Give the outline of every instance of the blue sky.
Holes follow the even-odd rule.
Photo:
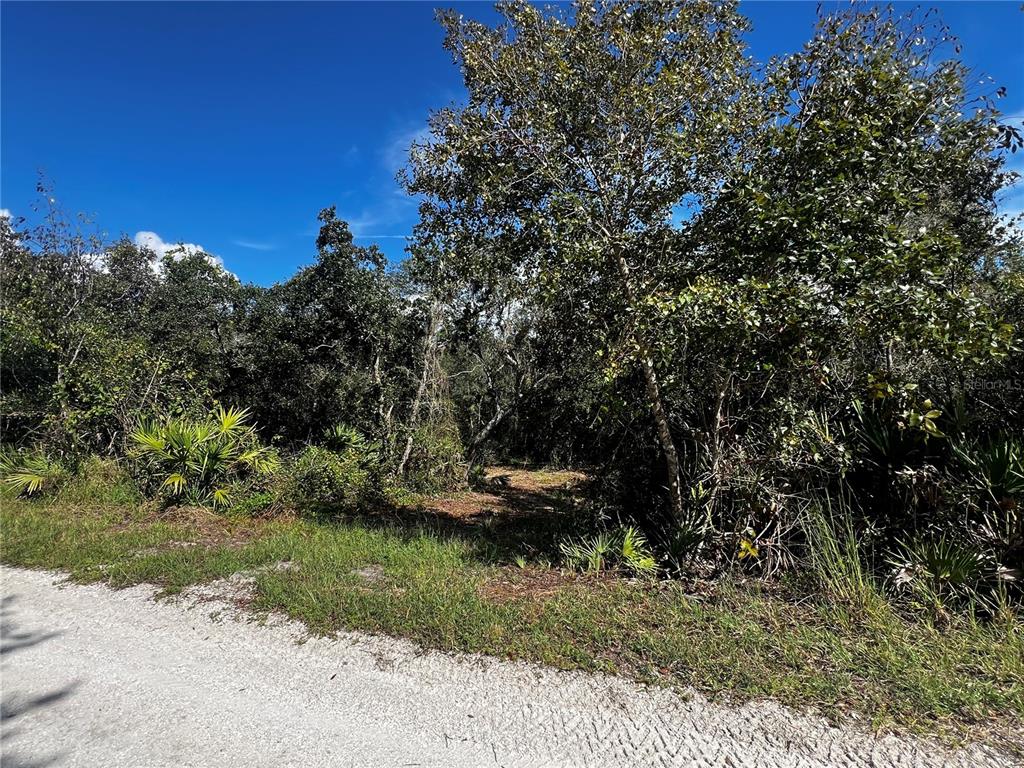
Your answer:
[[[377,242],[393,261],[403,258],[404,239],[417,219],[415,202],[405,198],[394,179],[408,144],[423,128],[429,111],[462,98],[461,78],[444,49],[432,9],[440,5],[486,21],[496,17],[489,3],[51,3],[3,2],[0,6],[0,110],[2,114],[0,205],[17,215],[29,215],[39,170],[45,171],[65,209],[89,213],[110,236],[143,234],[150,244],[186,242],[201,245],[243,279],[266,284],[286,278],[299,266],[313,261],[317,211],[334,203],[362,244]],[[963,42],[965,60],[1009,89],[1003,111],[1018,116],[1024,113],[1024,13],[1017,1],[939,3],[943,16]],[[815,17],[815,2],[743,2],[742,9],[752,19],[751,52],[759,58],[795,50],[810,36]],[[1006,203],[1007,209],[1024,209],[1020,188]]]

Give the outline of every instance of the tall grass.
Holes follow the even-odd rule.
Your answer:
[[[61,504],[124,506],[135,506],[143,503],[144,497],[122,462],[109,458],[90,456],[81,462],[76,471],[56,492],[55,497]]]
[[[807,545],[807,558],[810,572],[829,596],[858,611],[868,612],[884,602],[877,584],[868,565],[854,526],[854,517],[849,498],[841,493],[836,495],[827,493],[810,499],[801,512],[800,519]]]

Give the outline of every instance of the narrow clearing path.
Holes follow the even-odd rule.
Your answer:
[[[913,739],[881,738],[834,727],[765,702],[739,707],[709,703],[698,695],[686,700],[666,690],[648,689],[619,679],[558,672],[531,665],[423,652],[403,641],[355,635],[305,641],[301,627],[277,618],[263,626],[239,619],[227,605],[188,599],[154,602],[150,587],[113,591],[103,586],[61,585],[59,575],[3,567],[2,573],[2,760],[4,768],[39,766],[368,766],[834,766],[1011,766],[1012,760],[980,748],[954,754]]]

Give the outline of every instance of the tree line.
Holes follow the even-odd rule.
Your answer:
[[[216,404],[245,408],[263,442],[282,452],[372,442],[376,474],[424,490],[470,483],[481,463],[510,460],[588,467],[597,479],[591,526],[639,525],[669,571],[736,563],[769,572],[792,567],[819,528],[849,533],[866,559],[926,594],[1016,595],[1024,559],[1024,351],[1024,253],[1019,225],[1000,214],[999,199],[1017,181],[1006,160],[1022,146],[1021,132],[996,107],[1005,92],[963,64],[958,41],[933,12],[904,15],[871,6],[823,15],[802,50],[764,63],[750,58],[743,39],[749,25],[734,2],[581,2],[566,10],[503,2],[496,28],[442,11],[445,42],[464,78],[466,102],[430,114],[428,137],[413,146],[400,181],[420,202],[420,218],[403,264],[390,266],[376,247],[360,248],[332,207],[321,212],[315,263],[270,288],[244,284],[199,252],[156,256],[126,239],[108,245],[84,237],[47,202],[39,225],[3,220],[3,440],[74,461],[87,454],[125,455],[143,419],[198,418]]]

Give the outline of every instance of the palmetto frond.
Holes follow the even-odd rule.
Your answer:
[[[187,484],[187,479],[184,474],[177,472],[173,472],[167,476],[163,483],[163,486],[168,487],[171,491],[173,495],[178,496],[182,494]]]
[[[237,445],[226,441],[206,441],[196,447],[195,454],[204,471],[224,469],[235,459],[238,449]]]
[[[324,431],[324,435],[325,441],[329,448],[337,452],[342,452],[353,447],[358,448],[363,446],[366,442],[365,438],[357,429],[345,424],[335,424]]]
[[[186,462],[193,458],[192,454],[195,446],[201,442],[203,438],[201,426],[188,422],[171,420],[163,428],[163,435],[165,442],[165,453],[177,461]]]
[[[215,415],[216,427],[221,435],[233,435],[238,434],[248,429],[246,423],[249,413],[249,409],[242,409],[230,408],[226,410],[222,407],[219,407]]]
[[[379,443],[370,441],[363,434],[353,427],[343,424],[337,424],[324,431],[323,435],[326,446],[331,450],[337,453],[347,453],[356,457],[361,467],[365,469],[373,469],[381,460],[381,448]]]
[[[205,420],[169,419],[161,424],[144,424],[130,435],[138,454],[147,457],[151,469],[163,477],[161,485],[174,497],[184,496],[199,503],[211,503],[218,508],[229,506],[231,502],[228,487],[249,473],[262,473],[277,467],[276,453],[258,444],[254,428],[247,422],[249,410],[219,408]]]
[[[138,451],[145,453],[162,453],[166,447],[166,441],[160,427],[155,424],[149,423],[142,425],[130,435],[130,439]]]
[[[628,526],[621,531],[621,558],[627,569],[638,575],[647,575],[654,574],[657,570],[657,562],[648,545],[646,539],[640,530],[634,526]]]
[[[1024,443],[1010,437],[983,444],[954,445],[953,450],[963,467],[981,483],[997,502],[1006,499],[1024,498]]]
[[[26,496],[35,495],[57,481],[63,472],[61,466],[40,453],[0,452],[0,481]]]
[[[277,454],[273,451],[265,447],[257,447],[242,452],[238,457],[238,462],[257,473],[264,473],[274,471],[279,465],[279,460]]]
[[[3,477],[3,482],[25,495],[33,495],[41,491],[46,484],[57,475],[57,468],[43,455],[28,455],[27,456],[5,457],[0,468],[0,473]]]
[[[231,500],[229,492],[226,488],[215,488],[211,494],[211,498],[214,509],[225,508],[231,505]]]

